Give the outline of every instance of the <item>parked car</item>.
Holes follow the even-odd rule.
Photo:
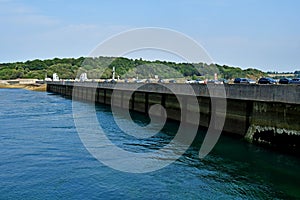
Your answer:
[[[300,78],[296,78],[292,79],[290,83],[293,84],[300,84]]]
[[[256,84],[256,81],[251,79],[245,78],[236,78],[234,81],[235,84]]]
[[[223,82],[223,84],[228,84],[229,82],[229,80],[225,79],[221,79],[219,80]]]
[[[280,84],[290,84],[292,80],[291,78],[281,78],[279,81]]]
[[[192,83],[196,83],[196,81],[194,80],[189,80],[189,79],[184,82],[186,83],[190,83],[188,84]]]
[[[144,82],[147,83],[151,83],[153,82],[149,79],[148,79]]]
[[[241,78],[235,78],[234,81],[235,85],[236,84],[241,82]]]
[[[207,84],[223,84],[223,82],[218,80],[209,80],[208,79]]]
[[[200,84],[204,84],[205,82],[205,81],[200,79],[196,79],[195,82],[196,83]]]
[[[270,78],[260,78],[258,82],[260,84],[276,84],[276,81],[274,79]]]
[[[185,81],[185,83],[194,84],[205,84],[205,81],[200,79],[193,80],[189,80],[189,79]],[[215,80],[210,80],[213,81]]]
[[[256,84],[256,81],[252,79],[247,79],[247,83],[250,84]]]
[[[165,83],[165,80],[161,79],[160,80],[159,78],[158,83]]]
[[[169,80],[169,83],[176,83],[176,80],[172,79],[173,80]]]

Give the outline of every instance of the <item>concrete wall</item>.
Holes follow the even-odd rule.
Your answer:
[[[198,96],[205,97],[222,97],[225,90],[226,98],[228,99],[249,100],[253,101],[274,102],[278,102],[294,104],[300,104],[300,85],[257,85],[235,84],[216,85],[212,84],[211,85],[193,84],[161,84],[151,83],[147,84],[131,83],[120,83],[116,84],[110,83],[99,83],[85,82],[83,83],[76,83],[77,86],[88,87],[96,87],[106,89],[116,89],[118,88],[123,90],[134,91],[148,92],[155,93],[167,93],[171,95],[172,91],[177,94],[188,95],[194,93]],[[49,85],[66,85],[73,86],[73,83],[65,81],[66,82],[48,82]],[[137,86],[139,88],[136,90]]]
[[[300,86],[294,85],[226,85],[222,86],[216,85],[200,85],[168,84],[164,85],[154,84],[123,84],[117,85],[109,83],[108,84],[88,83],[80,83],[73,87],[72,83],[54,83],[52,82],[47,84],[47,91],[53,92],[71,97],[75,99],[96,102],[132,110],[140,112],[147,113],[150,107],[155,104],[159,104],[165,107],[168,118],[171,119],[189,123],[195,123],[192,119],[196,109],[188,103],[192,93],[196,93],[200,114],[200,122],[195,122],[201,126],[208,127],[210,123],[212,112],[212,99],[218,103],[218,101],[224,103],[220,97],[225,93],[226,95],[226,116],[223,131],[235,134],[244,137],[249,141],[277,148],[290,149],[287,151],[295,151],[299,152],[300,140]],[[179,102],[184,102],[181,109]],[[176,97],[172,91],[177,93]],[[216,116],[220,115],[216,112]]]

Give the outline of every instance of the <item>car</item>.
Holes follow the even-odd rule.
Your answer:
[[[221,82],[223,82],[223,84],[228,84],[229,82],[229,80],[225,79],[220,79]]]
[[[195,83],[197,82],[195,80],[191,80],[189,79],[184,82],[186,83],[190,83],[188,84]]]
[[[140,80],[138,79],[133,82],[137,83],[143,83],[143,80]]]
[[[218,80],[209,80],[208,79],[207,84],[223,84],[223,82]]]
[[[292,80],[291,78],[281,78],[279,81],[280,84],[290,84]]]
[[[165,83],[165,80],[161,79],[160,80],[159,78],[158,83]]]
[[[200,84],[204,84],[205,82],[205,81],[200,79],[196,79],[195,82],[196,83]]]
[[[256,81],[251,79],[245,78],[236,78],[234,81],[235,84],[256,84]]]
[[[252,79],[247,79],[247,83],[250,84],[256,84],[256,81]]]
[[[260,78],[258,82],[260,84],[276,84],[276,81],[274,79],[266,77],[262,77],[264,78]]]
[[[150,79],[148,79],[144,82],[147,83],[152,83],[152,80]]]
[[[172,79],[173,80],[169,80],[169,83],[176,83],[176,80]]]
[[[235,85],[236,84],[241,82],[241,78],[235,78],[234,81]]]
[[[300,84],[300,78],[296,78],[292,79],[290,83],[293,84]]]

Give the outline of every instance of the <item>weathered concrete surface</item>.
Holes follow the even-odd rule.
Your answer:
[[[227,100],[228,99],[249,100],[251,101],[278,102],[294,104],[300,104],[300,85],[255,85],[233,84],[218,85],[210,84],[212,85],[192,84],[187,86],[187,84],[161,84],[151,83],[147,84],[131,83],[120,83],[116,84],[110,83],[86,83],[76,83],[77,86],[88,87],[97,87],[107,89],[136,90],[137,86],[138,87],[137,91],[153,93],[173,93],[185,95],[190,95],[194,93],[198,96],[205,97],[222,97],[225,90]],[[52,85],[56,84],[73,85],[73,83],[63,82],[51,82],[47,83]]]
[[[158,104],[163,105],[169,118],[190,123],[186,115],[191,118],[195,115],[199,114],[194,112],[194,105],[189,105],[189,98],[196,94],[199,105],[200,116],[200,122],[195,122],[201,126],[208,127],[210,123],[212,115],[212,99],[217,104],[224,103],[224,98],[226,95],[226,116],[223,131],[233,133],[245,137],[248,141],[265,145],[286,149],[299,152],[300,140],[300,86],[294,85],[197,85],[175,84],[132,84],[90,83],[76,83],[75,87],[70,83],[54,83],[52,82],[47,85],[49,91],[69,96],[73,98],[82,100],[93,101],[136,111],[147,113],[151,105]],[[223,113],[216,112],[216,116],[222,116]],[[184,102],[182,108],[178,102]]]

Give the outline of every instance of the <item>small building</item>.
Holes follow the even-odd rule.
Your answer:
[[[87,75],[87,73],[82,73],[80,76],[80,82],[84,82],[88,80]]]
[[[55,74],[54,72],[53,77],[53,81],[59,81],[59,77],[56,72]]]

